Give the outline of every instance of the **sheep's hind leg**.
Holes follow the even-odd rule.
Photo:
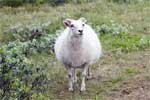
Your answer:
[[[86,74],[87,66],[84,65],[82,69],[81,80],[81,84],[80,91],[82,92],[86,90],[85,86],[85,82]]]
[[[72,92],[74,91],[74,82],[73,69],[71,68],[67,68],[68,77],[69,85],[69,91]]]
[[[88,65],[87,77],[88,80],[92,79],[91,67],[89,66]]]

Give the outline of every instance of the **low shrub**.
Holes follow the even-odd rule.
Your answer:
[[[39,53],[44,52],[50,53],[54,52],[54,48],[55,40],[58,34],[61,33],[62,29],[58,30],[52,34],[51,33],[52,29],[49,29],[49,25],[51,26],[50,24],[52,23],[48,22],[46,23],[34,25],[33,23],[33,25],[29,25],[23,26],[21,25],[15,26],[11,28],[5,32],[5,37],[6,35],[11,36],[10,40],[12,41],[15,40],[19,39],[18,40],[28,44],[30,49],[28,49],[28,54],[32,53],[41,52]]]
[[[43,4],[46,3],[52,6],[56,6],[61,5],[65,3],[77,3],[78,4],[87,2],[96,1],[94,0],[1,0],[0,2],[0,6],[5,6],[16,7],[21,6],[26,4],[37,5]]]
[[[133,28],[132,27],[128,25],[124,25],[117,23],[116,23],[112,21],[109,25],[105,24],[104,24],[100,26],[96,26],[96,31],[97,29],[98,33],[103,34],[116,34],[125,33],[129,33],[129,30]]]
[[[29,44],[27,43],[23,43],[18,40],[17,41],[9,43],[8,45],[4,45],[0,47],[0,99],[3,100],[36,100],[39,98],[40,98],[44,99],[43,92],[44,91],[47,79],[45,69],[47,68],[34,66],[30,60],[29,61],[27,57],[29,46]]]
[[[2,6],[6,6],[17,7],[23,5],[24,1],[25,0],[2,0],[0,1],[1,5]]]
[[[129,4],[134,3],[141,3],[149,1],[147,0],[108,0],[106,1],[117,3],[121,3],[119,4],[125,3]]]

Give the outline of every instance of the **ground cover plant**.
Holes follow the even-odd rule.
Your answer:
[[[13,43],[9,43],[8,45],[4,45],[0,47],[0,88],[0,96],[1,100],[12,99],[24,99],[22,100],[29,99],[35,99],[39,98],[44,99],[44,97],[41,93],[41,91],[44,91],[44,86],[46,83],[46,75],[42,67],[38,66],[33,66],[33,65],[28,58],[27,59],[29,45],[26,43],[22,43],[18,41],[14,41]]]

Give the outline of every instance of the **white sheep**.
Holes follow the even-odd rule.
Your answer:
[[[85,78],[91,78],[91,74],[89,65],[93,64],[100,56],[102,54],[101,45],[97,35],[94,31],[90,26],[86,24],[86,20],[85,18],[81,18],[77,20],[69,19],[64,20],[64,24],[66,28],[62,34],[56,39],[55,48],[54,46],[55,50],[56,58],[63,64],[67,70],[69,82],[69,91],[74,91],[74,82],[77,81],[76,70],[76,68],[80,68],[82,69],[81,78],[81,84],[80,91],[84,91],[86,90],[85,85]],[[87,71],[87,75],[86,73]]]

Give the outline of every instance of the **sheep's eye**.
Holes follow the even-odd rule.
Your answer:
[[[74,27],[73,23],[70,27]]]
[[[85,24],[82,24],[82,26],[85,26]]]

